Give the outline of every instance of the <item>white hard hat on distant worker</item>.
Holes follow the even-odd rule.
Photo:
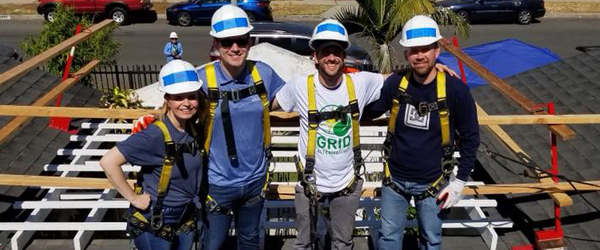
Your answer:
[[[250,32],[254,28],[251,24],[247,14],[240,8],[236,6],[232,5],[224,5],[217,10],[213,15],[211,21],[211,28],[210,35],[216,38],[222,38],[240,36],[244,35]]]
[[[178,94],[191,92],[198,91],[201,87],[203,83],[199,78],[197,73],[193,65],[188,62],[181,60],[172,60],[161,68],[159,75],[159,90],[166,93],[171,94]]]
[[[178,36],[176,32],[171,32],[169,38],[171,39],[176,38],[174,39],[178,39]]]
[[[327,19],[318,24],[315,28],[311,40],[309,41],[309,45],[313,50],[317,50],[317,45],[338,45],[342,45],[341,49],[348,49],[350,46],[350,42],[348,37],[348,33],[345,27],[339,22],[335,20],[331,19]],[[329,41],[332,43],[326,42],[320,42],[323,41]]]
[[[400,41],[400,44],[405,47],[411,47],[424,46],[432,44],[436,42],[442,38],[439,29],[438,24],[434,20],[429,17],[421,15],[417,15],[412,18],[406,22],[403,28],[402,33],[402,37]]]

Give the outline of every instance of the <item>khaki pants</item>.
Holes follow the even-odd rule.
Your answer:
[[[337,250],[353,249],[352,233],[354,229],[355,217],[358,206],[363,183],[362,179],[358,181],[357,186],[353,193],[343,196],[329,197],[325,196],[320,200],[321,206],[325,200],[329,200],[329,208],[330,220],[328,223],[332,240],[332,249]],[[305,194],[302,186],[296,184],[295,191],[295,202],[297,229],[297,237],[294,245],[294,249],[311,249],[310,228],[310,215],[309,210],[310,202],[308,198]]]

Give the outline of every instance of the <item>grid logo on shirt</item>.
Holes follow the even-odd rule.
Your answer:
[[[406,105],[405,116],[404,121],[406,126],[414,128],[424,130],[429,130],[430,113],[428,113],[422,116],[420,115],[415,107],[409,104]]]
[[[318,127],[316,140],[317,152],[322,154],[332,155],[346,153],[351,147],[351,138],[350,136],[352,127],[350,113],[345,120],[339,120],[331,119],[320,123]],[[319,112],[334,111],[343,108],[343,106],[333,105],[328,105],[320,110]]]

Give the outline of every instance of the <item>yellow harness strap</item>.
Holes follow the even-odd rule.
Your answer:
[[[155,121],[154,124],[160,129],[163,134],[165,146],[165,155],[157,189],[157,206],[162,206],[162,202],[167,194],[167,190],[169,185],[173,166],[175,162],[175,145],[171,137],[167,127],[162,121]],[[149,223],[147,219],[136,209],[132,215],[139,220],[144,222]],[[144,191],[138,186],[135,191],[139,194]],[[160,223],[160,226],[156,227],[159,228],[162,226],[162,217]],[[161,211],[157,211],[157,213],[162,213]]]
[[[216,114],[216,108],[218,104],[218,100],[209,100],[209,114],[206,118],[205,127],[205,132],[204,134],[205,138],[203,150],[205,157],[208,157],[209,153],[214,123],[214,119]],[[205,66],[205,69],[207,81],[207,86],[208,90],[213,90],[218,91],[215,69],[212,63]]]
[[[362,158],[360,149],[359,118],[360,114],[358,110],[358,102],[356,98],[353,81],[349,75],[345,74],[346,84],[349,101],[349,107],[351,111],[351,120],[353,136],[353,148],[355,164],[355,174],[347,186],[352,185],[360,172],[360,166],[362,166]],[[308,164],[314,164],[316,145],[316,138],[319,122],[312,121],[309,118],[308,131],[307,153],[306,157]],[[319,113],[317,109],[315,88],[314,79],[314,75],[309,75],[307,79],[308,103],[308,109],[309,117],[316,117]],[[303,168],[298,170],[300,173],[304,172]],[[308,169],[310,173],[314,169]],[[302,167],[299,163],[297,166]],[[308,162],[312,160],[312,163]],[[312,166],[308,167],[312,168]]]
[[[266,91],[260,91],[257,93],[260,97],[263,108],[263,147],[267,161],[267,168],[269,168],[270,162],[272,158],[271,147],[270,111],[270,102]],[[211,142],[215,116],[219,99],[213,99],[209,98],[209,114],[205,122],[205,138],[203,151],[205,158],[209,156]],[[214,63],[212,63],[205,66],[207,85],[209,92],[214,91],[219,91],[218,88]],[[247,65],[251,72],[251,75],[256,88],[264,84],[254,61],[247,61]],[[264,196],[268,190],[271,178],[271,172],[267,169],[265,184],[263,186],[261,196]],[[206,203],[213,207],[218,207],[218,205],[214,199],[209,195],[207,195]]]
[[[388,159],[389,159],[391,147],[391,140],[395,135],[397,118],[401,104],[399,98],[394,98],[392,106],[390,118],[388,122],[388,129],[386,138],[386,142],[388,149],[383,149],[384,163],[384,183],[391,183],[391,173],[389,169]],[[447,148],[451,147],[450,134],[449,111],[447,107],[438,109],[439,114],[441,131],[442,147]],[[444,72],[438,71],[436,79],[437,99],[438,103],[446,101],[446,80]],[[411,74],[410,72],[402,78],[397,90],[402,94],[406,93],[408,86]]]
[[[258,93],[261,99],[263,110],[263,149],[268,150],[270,155],[271,142],[270,121],[269,111],[270,103],[266,92],[261,93]],[[208,155],[210,148],[214,123],[214,118],[216,113],[216,109],[218,104],[218,100],[210,100],[209,111],[209,115],[205,124],[205,134],[206,138],[204,144],[205,155]],[[208,89],[211,90],[218,91],[216,76],[216,74],[213,63],[205,65],[205,69]],[[264,84],[256,66],[254,62],[250,61],[247,61],[247,65],[251,71],[252,78],[255,86],[258,86]]]

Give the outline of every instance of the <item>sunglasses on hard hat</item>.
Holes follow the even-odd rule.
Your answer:
[[[222,47],[228,48],[232,47],[234,43],[238,45],[240,47],[244,47],[248,45],[249,41],[249,37],[242,37],[244,38],[226,39],[218,39],[218,40]]]

